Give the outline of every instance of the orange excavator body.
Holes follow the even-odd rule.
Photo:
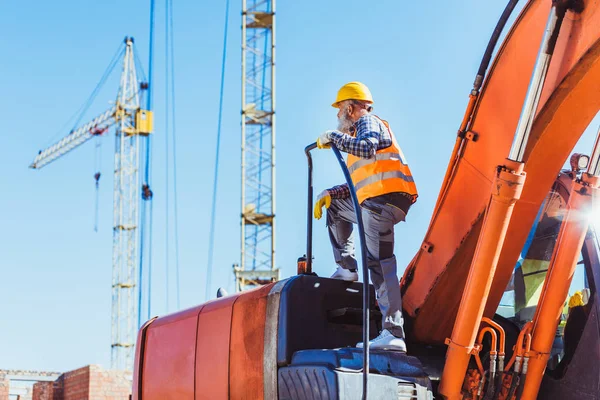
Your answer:
[[[133,392],[135,398],[147,400],[180,399],[258,399],[264,397],[263,363],[267,297],[274,284],[270,284],[256,290],[214,300],[199,306],[147,322],[140,330],[137,343]]]

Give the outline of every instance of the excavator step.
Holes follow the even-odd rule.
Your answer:
[[[328,350],[309,350],[299,351],[295,353],[289,366],[280,369],[278,374],[279,390],[279,400],[325,399],[330,400],[360,400],[362,393],[362,350],[355,348],[343,348]],[[431,384],[429,379],[418,359],[399,352],[383,351],[374,350],[370,354],[370,368],[368,394],[368,399],[421,399],[428,400],[433,399]]]

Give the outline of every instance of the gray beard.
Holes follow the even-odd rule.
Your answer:
[[[350,133],[353,125],[353,123],[347,116],[343,116],[340,118],[338,118],[338,130],[344,133]]]

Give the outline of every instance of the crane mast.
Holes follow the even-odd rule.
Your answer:
[[[241,265],[234,265],[234,272],[236,280],[236,291],[240,291],[279,280],[279,270],[275,268],[275,97],[275,0],[242,0],[242,137],[241,252]]]
[[[125,48],[119,89],[115,105],[91,121],[76,129],[53,145],[40,152],[30,167],[39,169],[75,149],[95,136],[107,131],[111,126],[115,126],[113,237],[112,265],[111,360],[111,368],[132,370],[137,316],[138,312],[136,290],[139,284],[137,277],[140,243],[138,228],[139,223],[140,183],[139,169],[140,163],[140,136],[147,136],[152,130],[152,115],[150,111],[140,109],[140,86],[137,78],[133,44],[133,38],[127,37],[125,41]]]
[[[117,102],[118,108],[116,132],[115,136],[113,216],[113,271],[112,286],[111,365],[115,368],[132,369],[132,359],[135,337],[134,333],[137,314],[135,292],[137,284],[137,271],[139,252],[139,237],[138,233],[139,215],[139,193],[140,137],[136,128],[135,119],[136,113],[140,106],[139,91],[135,68],[132,43],[128,40]]]

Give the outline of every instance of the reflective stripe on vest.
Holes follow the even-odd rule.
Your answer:
[[[377,150],[373,157],[366,159],[357,157],[350,154],[347,161],[348,168],[354,185],[356,189],[358,199],[360,203],[369,198],[396,192],[406,193],[412,196],[412,201],[415,202],[418,195],[416,186],[410,170],[403,155],[401,148],[397,143],[394,135],[387,122],[376,117],[389,133],[392,141],[392,143],[389,147]]]
[[[397,153],[376,153],[374,157],[367,159],[360,159],[352,164],[349,168],[349,173],[351,174],[357,169],[362,167],[373,163],[377,161],[386,160],[393,160],[402,162],[403,165],[407,165],[402,158],[401,154]]]
[[[412,176],[408,176],[400,171],[387,171],[389,172],[384,172],[372,175],[360,181],[355,183],[355,189],[358,191],[368,185],[379,181],[383,181],[387,179],[398,178],[402,179],[407,182],[414,183],[414,180]]]

